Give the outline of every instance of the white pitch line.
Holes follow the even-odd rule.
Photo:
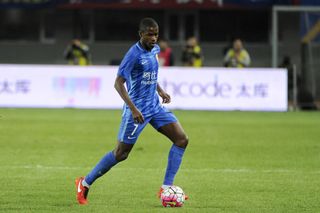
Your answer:
[[[299,170],[279,169],[268,169],[263,170],[247,169],[244,168],[240,169],[234,169],[228,168],[222,169],[208,168],[196,169],[198,168],[195,168],[191,169],[182,169],[179,171],[184,172],[206,172],[211,173],[209,172],[216,173],[303,173],[316,174],[320,174],[320,170],[310,171]],[[49,170],[89,170],[93,168],[89,167],[82,167],[60,166],[55,166],[33,165],[6,165],[4,166],[0,166],[0,168],[5,169],[28,169]],[[113,168],[113,170],[126,171],[131,170],[138,171],[136,170],[149,171],[163,171],[166,169],[152,168]]]

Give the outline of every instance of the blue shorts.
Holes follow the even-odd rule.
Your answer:
[[[153,116],[144,117],[144,123],[140,124],[134,122],[131,112],[129,113],[125,113],[122,117],[120,128],[118,135],[118,141],[129,144],[135,144],[136,141],[142,131],[147,124],[150,123],[154,128],[158,130],[161,127],[167,124],[177,122],[177,119],[172,112],[163,107],[161,107],[160,111],[152,115]]]

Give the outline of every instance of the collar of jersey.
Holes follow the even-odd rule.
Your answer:
[[[147,53],[152,52],[153,47],[150,51],[149,51],[143,48],[139,40],[136,44],[141,51],[142,49],[142,51]]]

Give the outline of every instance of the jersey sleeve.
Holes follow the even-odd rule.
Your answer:
[[[129,77],[131,73],[134,68],[136,60],[136,58],[134,54],[131,54],[133,53],[129,51],[125,56],[122,61],[119,67],[117,75],[122,77],[127,80],[128,80]]]

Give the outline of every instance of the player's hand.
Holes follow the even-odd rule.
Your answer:
[[[165,92],[163,92],[159,93],[159,94],[162,99],[162,103],[165,103],[166,104],[171,102],[171,98],[170,95]]]
[[[140,112],[136,107],[131,110],[132,111],[132,115],[135,123],[140,123],[140,124],[144,123],[144,118],[141,112]]]

